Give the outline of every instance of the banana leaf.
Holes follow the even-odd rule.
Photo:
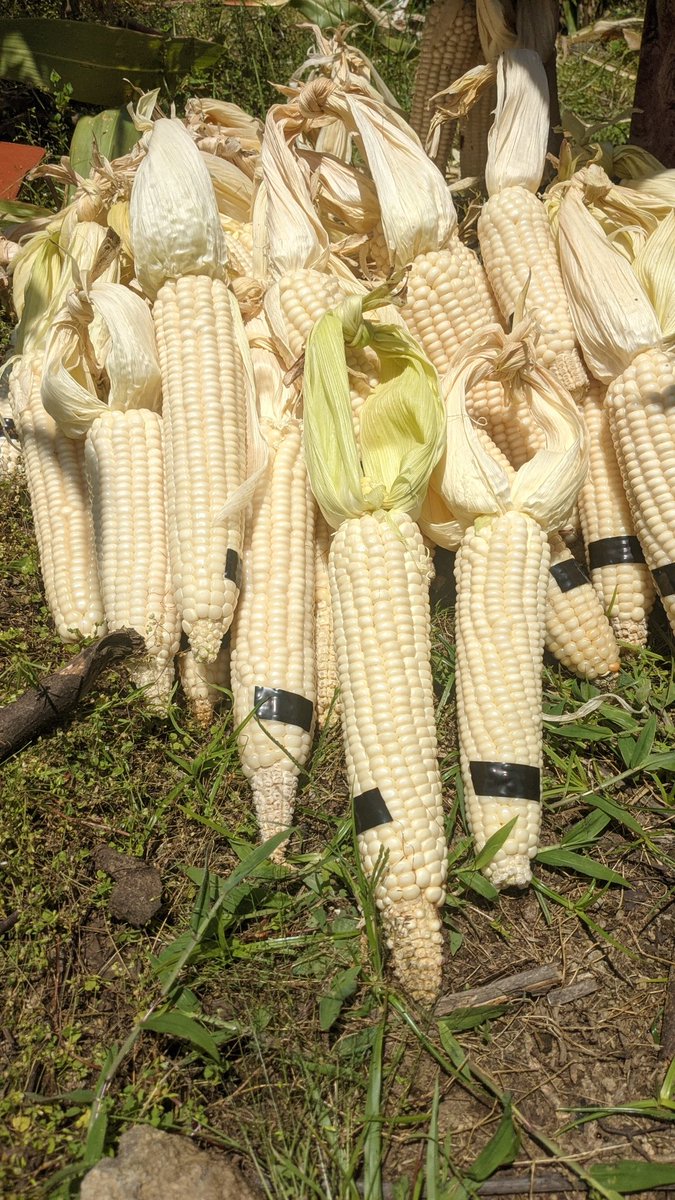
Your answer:
[[[175,38],[168,35],[154,35],[95,23],[41,18],[1,18],[0,23],[0,76],[51,93],[62,93],[68,89],[73,100],[102,107],[116,107],[129,101],[133,95],[133,85],[145,91],[164,86],[171,95],[182,77],[211,67],[223,56],[224,48],[213,43],[189,37]]]

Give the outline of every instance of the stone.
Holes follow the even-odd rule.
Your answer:
[[[260,1196],[254,1194],[239,1171],[220,1156],[201,1150],[187,1138],[159,1131],[149,1126],[134,1126],[121,1136],[116,1157],[103,1159],[85,1175],[81,1185],[80,1200],[187,1200],[258,1200]]]

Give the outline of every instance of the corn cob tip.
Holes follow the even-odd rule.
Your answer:
[[[610,624],[618,642],[624,642],[635,647],[642,647],[647,645],[648,632],[647,619],[633,621],[610,616]]]
[[[265,841],[292,825],[297,787],[297,776],[284,768],[282,764],[277,763],[270,767],[259,769],[250,780],[259,828],[261,842]],[[272,861],[280,864],[285,861],[285,841],[270,856]]]
[[[130,669],[130,676],[136,688],[144,690],[144,702],[148,710],[160,715],[166,715],[170,706],[175,674],[172,660],[166,667],[158,667],[157,663],[150,660],[146,660],[133,665]]]
[[[442,945],[441,922],[437,907],[423,897],[414,900],[397,902],[393,905],[384,909],[382,916],[386,934],[386,944],[391,953],[392,970],[399,984],[420,1004],[433,1005],[441,988],[442,960]]]
[[[508,887],[524,888],[528,886],[532,877],[530,857],[526,854],[510,854],[500,857],[500,851],[485,869],[483,873],[498,891]]]
[[[220,621],[204,618],[199,618],[191,624],[188,634],[190,647],[196,663],[208,665],[215,662],[220,651],[223,638],[231,622],[232,613],[229,621],[225,625]]]

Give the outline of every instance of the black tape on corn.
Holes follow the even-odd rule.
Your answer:
[[[477,795],[536,801],[540,801],[541,791],[540,768],[514,763],[470,761],[469,766],[473,787]]]
[[[237,589],[241,589],[242,575],[242,568],[241,559],[237,552],[232,548],[228,548],[226,555],[224,578],[229,580],[235,583]]]
[[[432,582],[430,594],[433,607],[452,608],[456,603],[456,584],[454,572],[456,556],[456,552],[441,547],[437,547],[434,554],[434,563],[435,577]]]
[[[645,563],[644,555],[638,538],[634,536],[618,536],[599,540],[588,544],[589,563],[591,570],[602,567],[626,563]]]
[[[675,562],[655,569],[651,572],[657,589],[661,597],[672,596],[675,592]]]
[[[189,651],[189,639],[187,633],[182,629],[180,637],[179,651],[182,653]]]
[[[574,559],[569,559],[550,566],[550,572],[562,592],[566,592],[589,583],[589,578],[584,564]]]
[[[361,834],[377,826],[392,822],[392,817],[378,788],[374,788],[354,798],[353,804],[354,808],[354,821],[357,834]]]
[[[256,686],[254,692],[254,706],[258,719],[270,721],[282,722],[296,726],[308,732],[311,731],[313,720],[313,703],[303,696],[279,689]]]

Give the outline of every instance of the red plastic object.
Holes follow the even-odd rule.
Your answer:
[[[16,200],[25,175],[39,163],[45,154],[45,149],[21,143],[14,143],[0,142],[0,199]]]

